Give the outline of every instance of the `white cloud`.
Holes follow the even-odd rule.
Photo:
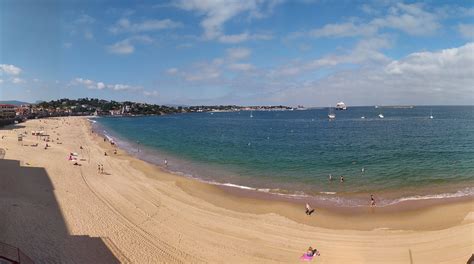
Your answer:
[[[104,83],[102,82],[98,82],[97,85],[97,89],[100,90],[104,89],[106,87]]]
[[[121,84],[110,84],[106,86],[108,87],[106,88],[108,88],[115,91],[121,91],[132,90],[136,90],[136,88],[129,85]]]
[[[159,96],[159,95],[158,91],[154,90],[155,91],[143,91],[143,95],[144,95],[148,97],[155,97]]]
[[[413,53],[399,61],[395,60],[388,64],[385,68],[386,73],[391,75],[418,76],[425,78],[427,78],[422,76],[438,76],[435,78],[443,77],[450,78],[454,81],[459,78],[464,79],[466,78],[474,80],[473,70],[474,62],[474,43],[470,43],[458,48],[446,49],[436,52],[423,52]]]
[[[420,4],[409,4],[397,3],[388,8],[388,12],[384,16],[380,16],[366,23],[361,22],[355,23],[352,21],[341,23],[331,24],[327,24],[322,27],[305,32],[298,32],[290,34],[290,38],[308,36],[320,38],[325,37],[343,37],[374,36],[382,29],[397,29],[410,35],[425,36],[434,34],[442,27],[439,21],[443,16],[434,12],[430,12],[426,10],[424,5]],[[370,6],[364,4],[362,8],[369,12]]]
[[[386,17],[373,20],[370,24],[376,25],[382,27],[392,28],[400,30],[408,34],[413,35],[431,35],[435,33],[441,26],[436,15],[436,14],[428,12],[423,9],[423,5],[417,4],[408,4],[398,3],[390,9],[389,13]]]
[[[117,23],[108,30],[113,33],[120,33],[127,32],[136,33],[148,31],[155,31],[160,30],[177,28],[182,26],[182,24],[169,19],[165,19],[161,20],[153,19],[145,20],[139,23],[134,23],[130,22],[130,20],[126,18],[122,18],[116,22]]]
[[[78,85],[86,87],[87,89],[96,90],[101,90],[108,89],[114,91],[133,91],[142,90],[142,88],[138,86],[134,86],[126,84],[107,84],[103,82],[99,81],[99,82],[93,80],[80,78],[76,78],[70,82],[68,86],[76,86]]]
[[[460,47],[431,52],[421,52],[413,53],[399,60],[392,60],[372,66],[339,71],[322,78],[299,82],[292,80],[278,84],[276,88],[265,98],[259,98],[263,100],[268,100],[274,103],[287,103],[324,106],[331,102],[342,100],[352,105],[397,104],[474,104],[474,76],[473,72],[474,60],[474,43],[469,43]],[[285,88],[288,84],[289,88]]]
[[[247,58],[251,55],[251,49],[240,47],[226,49],[226,56],[216,58],[210,61],[196,63],[187,69],[179,70],[175,68],[171,68],[167,70],[167,74],[176,76],[181,78],[188,82],[197,83],[219,83],[223,82],[225,78],[224,74],[226,70],[245,72],[255,69],[253,65],[249,63],[244,63],[240,61]]]
[[[230,48],[228,49],[227,50],[227,55],[229,59],[234,60],[239,60],[244,59],[250,56],[251,52],[251,50],[246,48]]]
[[[346,22],[348,23],[336,24],[328,24],[320,28],[312,30],[309,33],[310,36],[315,37],[344,37],[363,36],[367,36],[372,35],[377,32],[377,27],[372,25],[366,24],[367,25],[362,24],[356,25],[352,22]]]
[[[179,70],[176,68],[170,68],[166,70],[166,73],[170,75],[174,75],[178,73]]]
[[[11,82],[15,84],[19,84],[27,82],[26,81],[20,78],[16,77],[14,77]]]
[[[76,24],[91,24],[95,22],[95,19],[92,17],[86,14],[83,14],[79,16],[74,22]]]
[[[274,37],[270,34],[250,34],[245,32],[245,33],[229,35],[222,35],[218,37],[218,39],[221,43],[234,44],[243,42],[251,40],[270,40]]]
[[[270,76],[294,76],[302,74],[309,71],[313,71],[325,67],[334,67],[343,64],[355,64],[361,66],[366,66],[388,62],[390,60],[379,50],[383,49],[391,47],[390,40],[385,37],[374,37],[360,40],[352,50],[346,53],[330,54],[314,60],[304,62],[298,61],[281,67],[271,71]]]
[[[244,0],[240,1],[228,0],[216,0],[212,1],[192,0],[177,0],[173,2],[176,7],[189,11],[194,11],[199,15],[204,17],[201,22],[201,26],[204,30],[203,37],[208,40],[218,39],[222,42],[229,43],[238,43],[252,38],[246,33],[231,35],[226,35],[223,28],[225,23],[235,17],[242,14],[249,14],[250,17],[260,18],[265,17],[265,13],[269,13],[275,6],[281,2],[276,0]]]
[[[16,66],[12,65],[4,64],[0,64],[0,73],[5,73],[9,75],[19,75],[22,71],[22,69]]]
[[[219,41],[223,43],[227,43],[232,44],[243,42],[248,40],[249,38],[249,34],[247,33],[240,33],[242,34],[226,35],[222,35],[219,37]]]
[[[228,68],[232,70],[239,71],[247,71],[251,70],[255,68],[252,64],[246,63],[231,63],[233,64],[229,64]]]
[[[141,36],[134,36],[120,41],[106,47],[107,51],[111,53],[125,55],[133,53],[135,50],[135,43],[146,44],[152,43],[153,41],[154,40],[150,38],[151,37],[139,35]]]
[[[461,35],[463,38],[471,40],[474,39],[474,24],[459,24],[458,26],[458,30]]]
[[[118,43],[112,44],[114,45],[107,46],[107,50],[111,53],[118,54],[129,54],[133,53],[135,49],[128,39],[117,42]]]

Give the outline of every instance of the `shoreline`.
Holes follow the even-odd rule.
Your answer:
[[[311,245],[322,253],[315,262],[326,263],[409,263],[410,258],[416,263],[466,263],[474,249],[474,210],[472,201],[460,201],[400,212],[381,212],[378,208],[373,212],[337,212],[318,207],[312,216],[304,215],[304,205],[278,200],[264,200],[254,197],[242,197],[218,187],[163,171],[157,166],[138,159],[119,149],[117,155],[113,155],[113,147],[96,134],[91,133],[89,120],[73,117],[29,121],[20,125],[0,130],[0,134],[7,136],[0,141],[0,148],[6,149],[5,162],[16,166],[12,169],[6,168],[6,174],[0,176],[0,209],[5,214],[0,220],[0,241],[16,246],[38,263],[62,263],[72,259],[80,263],[271,263],[296,263],[303,252]],[[17,133],[34,130],[42,125],[54,141],[44,150],[45,142],[29,134],[21,144],[17,141]],[[67,159],[70,152],[78,153],[77,166]],[[97,172],[97,164],[104,165],[104,173]],[[104,151],[111,154],[104,157]]]
[[[427,230],[437,230],[449,227],[464,220],[464,212],[448,220],[444,219],[435,220],[431,225],[421,226],[415,221],[402,223],[395,221],[391,221],[390,217],[403,215],[406,219],[421,214],[435,215],[452,206],[459,208],[466,213],[474,202],[474,197],[470,196],[450,198],[408,201],[384,207],[361,206],[357,207],[335,207],[307,197],[298,198],[275,194],[243,189],[212,183],[196,178],[178,174],[167,170],[162,166],[141,159],[116,145],[112,146],[107,142],[103,141],[104,136],[100,133],[94,131],[96,143],[111,153],[116,147],[122,153],[120,158],[128,161],[132,161],[131,165],[137,169],[142,170],[148,166],[147,174],[150,178],[155,179],[152,175],[160,172],[165,174],[178,183],[177,186],[187,193],[218,206],[231,210],[236,210],[246,213],[256,213],[260,212],[275,213],[301,223],[327,228],[338,229],[344,229],[348,226],[336,219],[349,215],[363,218],[368,215],[377,217],[373,222],[350,226],[352,230],[372,230],[380,228],[399,230],[410,230],[414,229]],[[309,201],[319,214],[325,217],[327,221],[312,223],[306,221],[304,213],[304,204]],[[254,203],[264,203],[275,210],[264,209],[254,210],[250,209]],[[88,121],[88,127],[92,132],[92,126]],[[302,217],[294,217],[300,213]],[[223,198],[227,202],[222,202]],[[228,207],[229,203],[233,205]]]
[[[178,177],[183,177],[203,183],[211,185],[223,190],[230,194],[245,198],[248,197],[270,201],[274,200],[279,201],[285,201],[299,205],[309,202],[313,206],[340,213],[358,213],[367,211],[369,202],[370,192],[353,194],[326,192],[321,192],[317,195],[302,193],[301,192],[293,193],[283,192],[286,190],[259,188],[242,185],[238,185],[231,182],[220,182],[212,180],[207,180],[184,172],[167,169],[156,161],[145,157],[152,155],[156,152],[160,155],[165,155],[158,151],[145,146],[141,146],[142,150],[140,154],[132,152],[130,148],[133,143],[117,135],[112,131],[106,130],[107,128],[88,117],[90,129],[102,137],[110,141],[114,140],[117,144],[116,146],[132,157],[151,164],[166,173],[170,173]],[[416,189],[417,195],[412,194],[407,196],[405,193],[397,192],[393,190],[384,190],[380,192],[385,196],[391,197],[382,203],[377,202],[377,211],[384,212],[397,212],[410,211],[428,208],[438,205],[461,202],[474,202],[474,186],[457,183],[448,185],[450,188],[442,187],[437,190],[444,190],[431,194],[432,188],[426,188],[419,193],[420,189]],[[356,199],[357,204],[347,204],[347,201],[351,202]],[[129,148],[123,148],[122,144],[129,146]],[[334,184],[338,184],[338,180],[334,179]],[[142,154],[145,148],[148,153]],[[376,200],[380,198],[375,194]]]

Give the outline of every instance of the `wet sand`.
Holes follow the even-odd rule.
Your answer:
[[[279,262],[296,263],[308,246],[316,247],[322,254],[315,259],[315,263],[465,263],[474,251],[474,204],[472,199],[425,206],[406,207],[391,211],[367,208],[356,212],[317,208],[312,216],[304,215],[304,204],[278,199],[267,199],[243,192],[237,192],[168,173],[153,165],[134,158],[119,149],[117,155],[112,154],[114,147],[95,134],[91,134],[90,123],[84,118],[69,117],[53,119],[32,120],[12,128],[0,129],[0,134],[6,137],[0,141],[0,148],[5,149],[5,160],[19,161],[20,167],[42,169],[51,186],[52,195],[43,204],[35,204],[35,199],[27,200],[19,189],[4,187],[10,185],[21,186],[33,180],[33,176],[21,182],[15,182],[17,175],[3,176],[0,171],[0,182],[5,189],[0,195],[0,208],[6,215],[0,219],[0,241],[17,246],[39,263],[67,263],[85,249],[97,244],[104,245],[96,250],[84,250],[88,254],[87,259],[105,262],[158,263],[200,262],[253,263]],[[57,230],[52,225],[44,235],[32,240],[32,228],[24,228],[26,222],[17,220],[12,204],[21,205],[23,216],[40,217],[46,224],[49,216],[66,227]],[[41,127],[55,142],[47,142],[51,147],[45,150],[45,142],[30,134]],[[67,160],[70,152],[77,152],[79,167]],[[25,130],[29,134],[21,144],[17,140],[17,135]],[[28,192],[41,194],[45,189],[28,188]],[[78,237],[92,239],[82,239],[83,247],[72,242]],[[97,163],[104,164],[104,174],[98,173]],[[42,234],[39,227],[33,231]],[[48,239],[39,245],[41,238]],[[22,169],[22,175],[30,172]],[[31,147],[36,142],[39,147]],[[51,213],[56,208],[59,213]],[[58,243],[48,243],[52,239]]]

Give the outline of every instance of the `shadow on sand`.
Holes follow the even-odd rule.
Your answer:
[[[54,188],[48,174],[44,168],[26,167],[21,166],[18,160],[0,160],[0,241],[17,247],[37,263],[119,263],[119,261],[104,242],[108,238],[70,235],[54,194]]]

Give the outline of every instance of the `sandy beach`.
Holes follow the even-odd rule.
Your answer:
[[[91,131],[89,120],[81,117],[31,120],[15,126],[0,128],[0,149],[4,149],[4,159],[0,161],[0,241],[19,248],[38,263],[296,263],[309,246],[317,248],[322,255],[314,258],[313,263],[466,263],[474,252],[474,200],[465,200],[403,210],[389,211],[368,208],[361,212],[340,212],[317,208],[311,217],[304,214],[304,204],[241,195],[205,183],[168,173],[153,165],[134,158],[120,150],[115,155],[113,146]],[[36,130],[44,130],[52,141],[46,142],[30,133]],[[69,161],[69,153],[77,153],[77,161]],[[22,142],[18,142],[18,133],[28,133]],[[98,173],[98,164],[103,164],[104,173]]]

